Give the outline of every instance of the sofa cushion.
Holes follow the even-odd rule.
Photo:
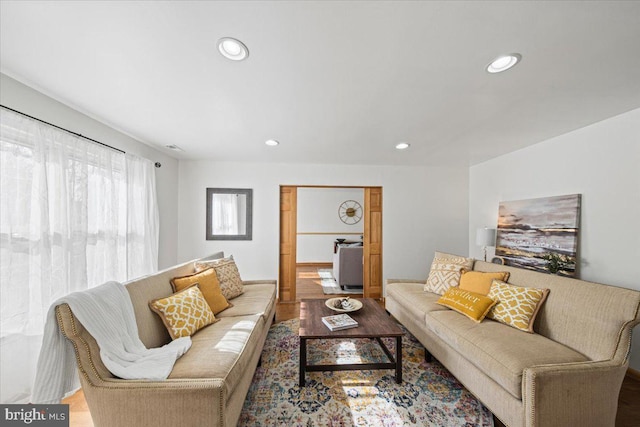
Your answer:
[[[503,387],[512,395],[518,399],[522,399],[522,390],[521,386],[523,370],[528,367],[551,364],[580,362],[589,360],[586,356],[563,345],[538,334],[528,334],[500,323],[488,319],[481,323],[470,322],[467,318],[453,311],[430,311],[426,317],[426,324],[428,328],[461,355]]]
[[[275,303],[276,287],[274,284],[257,284],[244,285],[245,292],[233,300],[233,306],[218,314],[217,318],[258,314],[266,318],[263,320],[267,321],[266,317],[272,310]]]
[[[411,314],[420,325],[424,322],[426,313],[433,311],[444,311],[448,310],[446,307],[436,304],[441,295],[423,291],[424,283],[411,283],[402,282],[398,283],[387,283],[386,290],[387,297],[392,297],[401,304],[405,311]]]
[[[260,348],[261,329],[266,325],[260,315],[244,316],[221,318],[220,321],[201,330],[192,336],[192,346],[182,357],[178,359],[168,379],[197,379],[218,378],[224,380],[226,396],[230,396],[244,375],[252,368],[249,364],[254,352]]]
[[[174,294],[170,282],[171,278],[183,275],[192,274],[194,270],[192,262],[188,262],[142,278],[138,278],[125,284],[133,305],[140,338],[147,348],[161,347],[171,341],[171,338],[166,327],[159,316],[149,307],[149,301],[168,296]]]
[[[544,274],[530,270],[478,261],[473,268],[479,271],[510,271],[509,283],[520,286],[550,289],[549,295],[539,311],[535,323],[535,331],[556,341],[561,342],[588,356],[592,360],[606,360],[624,353],[622,343],[628,339],[623,332],[629,326],[629,319],[635,319],[640,311],[640,291],[621,288],[556,275]]]

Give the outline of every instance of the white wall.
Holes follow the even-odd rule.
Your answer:
[[[0,74],[0,103],[5,106],[75,132],[130,153],[143,157],[162,164],[162,168],[156,168],[156,181],[160,215],[159,268],[165,268],[175,264],[177,259],[177,206],[178,176],[178,160],[173,158],[69,107],[3,74]]]
[[[640,290],[638,263],[640,259],[640,233],[637,228],[640,217],[640,108],[484,163],[470,167],[469,228],[469,252],[476,257],[481,257],[481,249],[475,246],[475,229],[484,226],[496,226],[499,201],[524,199],[578,193],[582,194],[581,223],[579,240],[580,278],[591,281]],[[631,367],[640,370],[640,328],[635,328]]]
[[[297,196],[297,233],[334,233],[330,235],[324,234],[299,234],[297,240],[297,262],[331,263],[333,259],[333,245],[336,238],[359,241],[364,231],[362,220],[355,224],[346,224],[339,218],[338,208],[344,201],[353,200],[364,206],[364,190],[351,188],[299,188]],[[357,235],[340,233],[358,233]]]
[[[435,249],[466,255],[468,244],[468,168],[439,168],[372,166],[316,165],[305,164],[295,165],[282,164],[180,161],[179,190],[179,229],[178,260],[183,261],[222,250],[236,258],[243,279],[278,278],[279,228],[279,185],[383,186],[383,278],[426,278]],[[207,187],[253,188],[253,241],[205,241],[205,196]]]

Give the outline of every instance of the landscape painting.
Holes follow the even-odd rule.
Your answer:
[[[581,194],[568,195],[515,201],[500,202],[496,242],[496,256],[504,259],[504,264],[527,269],[573,277],[576,272],[577,248],[580,214]]]

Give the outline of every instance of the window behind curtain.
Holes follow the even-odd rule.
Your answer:
[[[150,161],[116,151],[7,110],[0,109],[0,374],[1,380],[0,401],[7,403],[26,402],[30,394],[46,313],[52,302],[66,294],[96,286],[110,280],[125,281],[157,270],[158,224],[154,166]]]

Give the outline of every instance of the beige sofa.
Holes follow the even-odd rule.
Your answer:
[[[386,309],[399,321],[472,393],[507,426],[567,427],[572,426],[614,426],[620,389],[628,366],[632,328],[640,322],[640,292],[636,291],[483,262],[475,261],[475,271],[510,271],[509,283],[525,287],[548,288],[550,292],[539,313],[534,326],[535,334],[530,334],[491,320],[477,324],[460,314],[437,304],[438,295],[423,291],[424,281],[388,279],[386,286]]]
[[[192,347],[176,363],[168,379],[164,381],[124,380],[114,377],[105,367],[101,361],[96,341],[81,325],[66,304],[56,307],[58,323],[63,333],[74,346],[83,391],[96,427],[187,426],[232,426],[236,425],[268,332],[275,315],[276,281],[251,281],[244,283],[244,294],[232,299],[233,306],[215,316],[222,320],[197,332],[192,338]],[[161,320],[148,306],[148,301],[172,294],[170,278],[194,273],[194,260],[157,273],[125,284],[133,303],[140,339],[149,348],[162,346],[172,340]],[[205,259],[221,258],[223,254],[218,253]]]

